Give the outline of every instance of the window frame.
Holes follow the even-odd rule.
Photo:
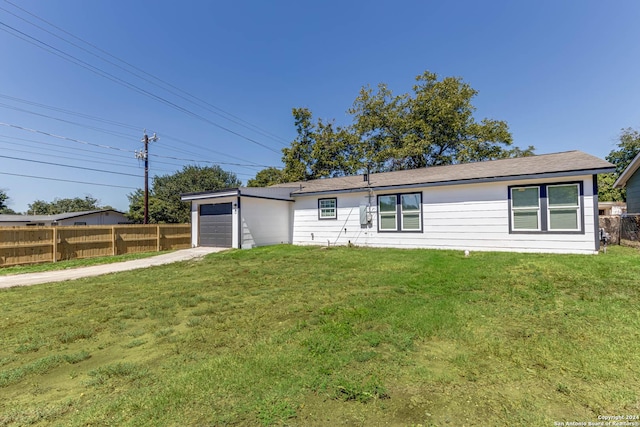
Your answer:
[[[403,193],[381,194],[377,196],[377,217],[378,221],[377,228],[379,233],[422,233],[424,228],[423,221],[423,192],[412,192],[410,193]],[[419,228],[415,229],[406,229],[404,215],[406,213],[415,213],[415,210],[411,210],[407,211],[403,209],[402,202],[402,196],[411,196],[416,194],[418,197],[418,208],[417,212],[418,214]],[[380,199],[384,197],[395,197],[395,206],[396,208],[394,213],[395,219],[395,229],[385,229],[381,227],[382,221],[381,222],[382,213],[380,206]]]
[[[549,188],[558,187],[564,187],[573,186],[577,187],[577,205],[554,205],[553,208],[549,202],[547,204],[547,212],[546,210],[548,229],[551,231],[557,231],[561,232],[568,231],[579,231],[582,227],[580,219],[580,215],[582,204],[582,199],[580,191],[580,186],[575,183],[569,183],[567,184],[561,183],[557,184],[551,184],[547,185],[547,200],[549,200]],[[577,229],[573,229],[551,228],[551,214],[553,210],[559,211],[560,210],[576,210],[576,219]]]
[[[509,234],[585,234],[584,192],[584,181],[568,181],[566,182],[557,182],[517,185],[508,186],[508,196]],[[539,202],[538,229],[514,229],[514,211],[512,194],[514,190],[521,188],[531,188],[536,186],[539,190]],[[548,191],[549,187],[568,186],[576,186],[578,190],[578,206],[549,206]],[[552,229],[550,225],[551,219],[551,211],[555,210],[570,209],[576,209],[578,229]],[[515,208],[516,211],[520,208]]]
[[[513,231],[520,232],[522,231],[527,232],[532,231],[530,232],[542,231],[542,219],[541,198],[542,190],[539,185],[531,185],[527,186],[511,187],[509,191],[510,207],[510,229]],[[537,197],[537,206],[535,209],[537,212],[537,227],[534,229],[515,229],[515,216],[516,212],[521,211],[530,211],[535,210],[533,206],[517,207],[513,206],[513,198],[514,190],[527,189],[531,189],[533,188],[537,189],[538,196]]]
[[[337,197],[331,198],[324,198],[318,199],[318,220],[337,220]],[[322,207],[322,203],[327,201],[333,201],[333,208],[329,207]],[[323,216],[322,213],[324,211],[329,211],[332,209],[333,211],[333,216]]]

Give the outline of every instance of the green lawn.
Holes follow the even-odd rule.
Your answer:
[[[0,426],[45,425],[177,426],[182,425],[391,425],[404,426],[515,425],[552,426],[556,422],[598,422],[598,415],[640,415],[640,251],[612,246],[607,254],[591,256],[472,253],[468,259],[461,252],[445,251],[278,246],[214,254],[200,260],[69,282],[0,291]]]

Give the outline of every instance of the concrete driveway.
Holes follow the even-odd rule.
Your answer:
[[[38,284],[72,280],[86,277],[95,276],[143,268],[177,262],[201,258],[208,254],[226,250],[226,248],[199,247],[181,250],[165,254],[147,258],[122,262],[63,270],[44,272],[20,274],[7,276],[0,276],[0,288],[7,288],[17,286],[28,286]]]

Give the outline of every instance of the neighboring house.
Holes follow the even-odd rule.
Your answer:
[[[598,204],[599,216],[619,216],[624,214],[627,212],[626,203],[622,202],[603,202],[599,201]]]
[[[632,214],[640,214],[640,152],[632,161],[619,177],[614,184],[614,188],[622,188],[626,187],[627,213]]]
[[[385,247],[564,253],[596,253],[599,248],[597,186],[597,174],[611,172],[615,169],[610,163],[579,151],[374,174],[323,179],[277,185],[265,188],[242,188],[182,195],[182,200],[192,202],[192,246],[218,246],[242,248],[280,243],[303,245],[355,245]]]
[[[129,222],[124,213],[113,210],[93,210],[91,211],[75,212],[50,215],[0,215],[0,226],[62,226],[85,225],[111,225],[125,223]]]

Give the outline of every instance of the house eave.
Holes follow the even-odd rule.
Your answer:
[[[639,152],[629,165],[622,173],[618,178],[613,185],[614,188],[622,188],[626,186],[627,182],[631,177],[640,167],[640,154]]]
[[[227,197],[234,196],[239,196],[239,188],[231,191],[227,190],[219,192],[208,192],[190,193],[181,195],[181,201],[192,201],[206,199]]]

